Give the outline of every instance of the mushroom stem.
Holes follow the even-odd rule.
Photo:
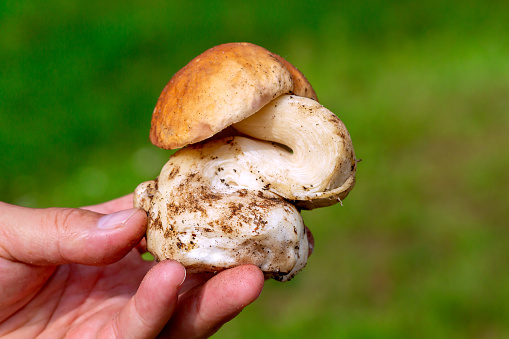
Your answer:
[[[275,99],[255,114],[232,126],[238,131],[257,140],[246,138],[236,138],[243,151],[243,157],[238,157],[238,161],[248,168],[255,175],[260,174],[264,181],[270,183],[269,190],[290,200],[310,200],[319,198],[324,192],[334,191],[339,188],[344,192],[349,189],[353,182],[356,164],[351,138],[345,126],[337,116],[314,100],[296,96],[286,95]],[[346,183],[348,187],[340,188]]]

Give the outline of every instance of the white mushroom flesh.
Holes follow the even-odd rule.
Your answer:
[[[216,157],[216,150],[222,146],[222,139],[203,145],[190,147],[176,153],[163,168],[157,181],[148,181],[138,186],[135,193],[136,205],[149,211],[149,225],[147,231],[147,245],[151,253],[159,260],[170,258],[181,262],[190,272],[217,271],[242,264],[255,264],[269,277],[284,281],[294,276],[306,263],[309,249],[305,226],[298,210],[290,203],[272,193],[237,187],[230,187],[220,181],[212,183],[202,170],[207,161]]]
[[[269,186],[269,190],[289,200],[311,200],[326,194],[332,190],[337,194],[338,190],[346,190],[351,189],[351,182],[355,165],[355,158],[350,136],[345,126],[337,116],[314,100],[302,97],[286,95],[274,100],[254,115],[234,125],[234,128],[242,133],[257,139],[275,142],[262,144],[259,140],[245,139],[238,142],[242,145],[243,155],[237,160],[256,175],[260,174]]]
[[[259,266],[266,275],[284,281],[292,277],[306,265],[309,247],[305,226],[296,207],[309,208],[331,205],[346,195],[354,184],[355,158],[350,138],[342,122],[331,112],[315,101],[301,97],[286,95],[273,100],[256,114],[232,126],[245,136],[227,137],[186,147],[174,154],[162,170],[158,180],[143,183],[135,190],[135,205],[148,211],[149,221],[147,237],[149,251],[159,260],[170,258],[180,261],[192,272],[216,271],[241,264],[250,263]]]

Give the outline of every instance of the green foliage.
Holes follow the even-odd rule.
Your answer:
[[[342,205],[303,214],[316,239],[316,249],[305,270],[289,283],[268,282],[261,298],[215,336],[219,338],[462,338],[469,337],[498,338],[509,337],[509,270],[507,193],[509,189],[509,35],[509,6],[504,2],[433,1],[429,2],[369,1],[314,2],[296,1],[287,4],[270,2],[150,1],[141,6],[135,2],[63,1],[5,1],[0,4],[0,200],[27,206],[80,206],[99,202],[132,192],[138,183],[155,177],[170,154],[149,144],[150,115],[161,90],[172,75],[195,56],[213,45],[233,41],[250,41],[282,55],[304,72],[315,88],[321,103],[338,114],[350,130],[359,163],[357,186]]]

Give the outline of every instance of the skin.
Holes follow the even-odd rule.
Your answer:
[[[186,275],[184,267],[177,262],[169,260],[158,263],[143,261],[140,255],[144,245],[142,239],[147,225],[144,211],[132,209],[132,196],[129,195],[109,202],[80,209],[33,209],[0,203],[0,337],[9,338],[131,338],[207,338],[260,295],[264,284],[263,273],[254,265],[244,265],[215,274]],[[117,220],[108,229],[98,228],[98,224],[104,224],[104,215],[127,209],[109,220]]]

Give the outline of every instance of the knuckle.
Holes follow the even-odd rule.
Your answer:
[[[50,246],[54,258],[59,258],[55,260],[60,263],[69,262],[74,262],[77,254],[76,250],[76,246],[82,239],[82,230],[83,218],[86,218],[87,212],[83,210],[70,208],[49,208],[47,211],[46,217],[43,221],[43,227],[45,227],[48,234],[53,234]]]
[[[58,232],[63,234],[72,233],[73,227],[75,225],[76,221],[83,217],[86,212],[82,210],[70,208],[49,208],[48,219],[46,221],[48,225],[54,225],[57,229]]]

